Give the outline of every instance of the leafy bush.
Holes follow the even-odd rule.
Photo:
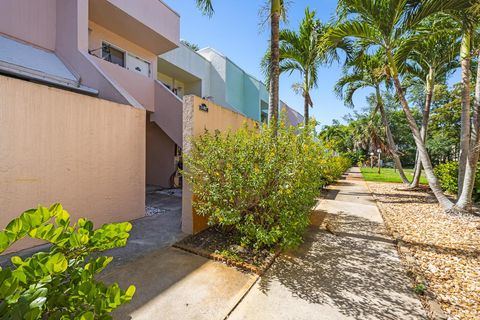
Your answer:
[[[112,259],[111,257],[93,257],[87,262],[86,258],[93,253],[126,245],[132,225],[128,222],[107,224],[97,230],[93,230],[93,222],[80,218],[77,223],[70,227],[70,216],[59,203],[49,208],[42,207],[26,211],[8,224],[4,231],[0,232],[0,253],[4,252],[13,243],[27,236],[46,241],[52,244],[50,251],[37,253],[24,260],[15,255],[11,260],[13,268],[0,269],[0,319],[79,319],[83,320],[98,319],[111,319],[109,313],[119,306],[130,301],[135,291],[135,287],[131,286],[125,291],[121,290],[117,284],[107,285],[95,280],[94,276],[103,270]],[[54,218],[54,223],[49,222]]]
[[[442,188],[445,191],[452,194],[457,194],[458,190],[458,160],[449,162],[437,165],[434,169],[435,173],[439,180]],[[476,202],[480,201],[480,167],[478,165],[475,180],[474,189],[472,195],[472,199]]]
[[[314,135],[314,128],[313,124],[305,128],[280,126],[276,139],[272,137],[272,129],[265,126],[259,129],[245,127],[233,133],[207,132],[191,141],[192,148],[185,157],[186,171],[183,175],[192,186],[195,200],[194,207],[197,213],[209,217],[209,224],[234,229],[242,236],[242,245],[249,245],[258,248],[279,245],[283,247],[295,246],[301,242],[304,229],[308,226],[311,207],[315,204],[320,188],[338,178],[349,166],[348,160],[334,156],[321,145]]]
[[[434,171],[440,182],[442,189],[447,192],[455,195],[458,191],[458,161],[452,161],[435,166]]]

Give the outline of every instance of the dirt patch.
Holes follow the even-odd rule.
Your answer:
[[[240,246],[240,235],[233,231],[227,232],[211,227],[195,235],[189,236],[175,244],[174,247],[218,261],[222,262],[228,265],[236,267],[242,270],[260,275],[271,265],[278,254],[280,250],[270,249],[264,249],[258,250],[246,247]]]
[[[368,185],[379,205],[387,227],[399,244],[399,250],[403,261],[420,289],[424,284],[427,293],[432,295],[450,319],[480,319],[480,218],[470,214],[454,215],[444,213],[431,193],[424,189],[416,190],[402,190],[402,184],[370,183]]]

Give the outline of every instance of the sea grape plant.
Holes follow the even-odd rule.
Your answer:
[[[136,289],[133,285],[124,291],[116,283],[107,285],[95,279],[96,275],[103,270],[112,261],[112,257],[91,255],[101,251],[126,245],[132,226],[129,222],[106,224],[95,231],[92,221],[82,218],[71,226],[70,216],[60,204],[54,204],[50,208],[40,207],[26,211],[10,222],[0,234],[0,253],[2,253],[18,240],[27,237],[42,240],[51,244],[49,252],[39,252],[25,259],[15,256],[11,258],[12,268],[0,268],[0,319],[78,319],[82,320],[103,319],[111,319],[110,313],[118,307],[130,301]]]
[[[293,127],[287,126],[282,122],[277,129],[277,134],[273,136],[271,127],[251,128],[247,126],[235,132],[207,132],[191,140],[191,149],[184,155],[186,167],[184,177],[192,187],[194,195],[194,208],[198,214],[209,217],[209,224],[228,230],[234,229],[240,234],[242,245],[260,248],[277,246],[284,247],[293,247],[301,242],[304,230],[308,226],[311,209],[315,203],[322,187],[338,178],[349,167],[349,161],[344,158],[333,155],[331,151],[325,148],[315,134],[313,122],[306,126]]]

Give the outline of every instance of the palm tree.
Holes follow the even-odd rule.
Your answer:
[[[385,110],[383,99],[381,93],[381,84],[386,80],[384,54],[380,51],[373,55],[361,54],[357,57],[348,61],[346,65],[346,69],[344,74],[338,81],[335,87],[336,92],[345,102],[348,107],[353,107],[353,95],[357,90],[370,87],[375,89],[375,93],[374,98],[376,106],[373,113],[379,110],[387,139],[388,151],[392,156],[394,160],[396,168],[398,168],[401,179],[404,184],[410,183],[403,170],[399,155],[398,149],[393,137]]]
[[[377,148],[384,152],[388,150],[387,145],[384,138],[385,134],[381,129],[380,120],[378,116],[375,112],[372,112],[368,114],[357,115],[357,119],[350,123],[351,137],[353,141],[353,145],[355,150],[363,150],[371,152],[376,152]]]
[[[270,60],[271,61],[270,68],[269,97],[269,125],[277,126],[278,122],[279,90],[279,77],[280,73],[279,64],[279,38],[280,20],[286,18],[285,5],[285,0],[269,0],[270,10],[271,33],[270,50],[271,55]],[[213,4],[213,0],[196,0],[197,7],[205,14],[209,16],[213,15],[214,11]],[[276,134],[276,130],[274,130],[274,134]]]
[[[474,104],[470,139],[469,144],[469,151],[465,165],[464,176],[462,188],[462,191],[458,199],[457,204],[460,208],[470,209],[472,201],[472,193],[474,186],[480,152],[480,47],[477,51],[478,58],[477,63],[477,69]]]
[[[396,53],[404,46],[411,43],[406,41],[416,27],[425,19],[439,12],[450,10],[459,10],[472,6],[472,0],[431,0],[417,1],[393,0],[339,0],[339,13],[344,17],[337,27],[332,29],[329,39],[334,43],[349,37],[353,37],[366,48],[381,47],[385,53],[389,68],[389,75],[392,79],[399,99],[411,130],[431,189],[444,210],[453,210],[454,204],[443,193],[438,180],[434,173],[430,158],[421,134],[411,110],[401,83]]]
[[[271,34],[270,49],[271,55],[270,64],[271,68],[270,72],[269,95],[269,124],[276,128],[278,121],[279,95],[279,81],[280,73],[279,62],[280,58],[279,47],[279,39],[280,21],[281,17],[285,18],[285,9],[283,0],[270,0],[271,6],[270,16],[271,26]],[[276,132],[274,128],[274,135]]]
[[[305,10],[305,15],[300,24],[298,32],[286,29],[280,31],[279,37],[280,43],[279,51],[280,53],[280,73],[290,72],[290,74],[294,72],[299,72],[303,79],[303,83],[294,84],[293,89],[304,97],[304,120],[306,125],[309,121],[309,108],[314,106],[310,93],[310,91],[318,86],[318,69],[321,63],[325,63],[332,59],[336,58],[336,54],[335,50],[318,50],[322,45],[322,40],[328,30],[328,26],[323,24],[315,17],[316,12],[311,10],[307,7]]]
[[[475,26],[478,22],[478,14],[476,14],[471,10],[474,7],[451,12],[451,16],[457,21],[462,33],[461,39],[460,56],[462,87],[462,103],[461,124],[460,147],[458,181],[458,195],[461,195],[463,187],[463,183],[470,146],[471,124],[470,120],[471,104],[471,92],[470,88],[471,80],[471,65]]]
[[[427,132],[431,106],[434,92],[435,85],[446,81],[447,76],[459,65],[455,58],[459,50],[460,44],[457,40],[459,36],[454,27],[451,20],[439,17],[432,19],[428,19],[417,29],[417,33],[408,40],[415,43],[415,47],[410,51],[406,61],[402,64],[400,69],[409,81],[422,85],[425,89],[425,100],[422,112],[422,122],[420,132],[424,143],[426,143]],[[414,177],[410,185],[411,188],[416,188],[419,184],[421,173],[421,162],[417,152]],[[438,30],[432,34],[431,30]],[[440,29],[445,31],[439,33]]]

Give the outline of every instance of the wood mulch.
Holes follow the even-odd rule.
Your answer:
[[[197,234],[189,236],[173,245],[174,247],[211,259],[222,262],[230,266],[236,267],[241,270],[260,275],[271,265],[278,254],[280,250],[268,249],[264,249],[258,250],[247,247],[243,247],[239,245],[240,241],[240,236],[233,231],[227,232],[211,227]]]
[[[431,193],[424,190],[409,191],[401,190],[402,184],[382,183],[369,183],[368,185],[378,203],[387,227],[400,245],[399,249],[403,262],[418,284],[424,284],[429,292],[440,305],[445,314],[452,320],[469,319],[480,319],[480,217],[469,214],[461,214],[455,215],[444,213]]]

